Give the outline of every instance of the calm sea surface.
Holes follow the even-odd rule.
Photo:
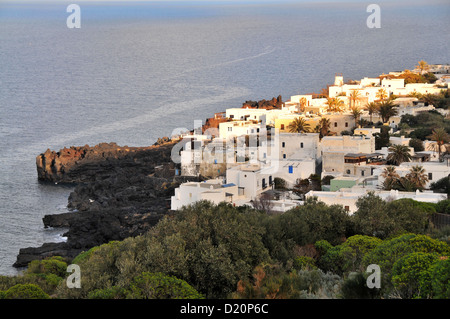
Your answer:
[[[381,9],[381,29],[369,29],[366,25],[368,3],[359,2],[306,3],[204,2],[94,3],[78,2],[81,9],[81,29],[67,29],[67,5],[76,1],[45,4],[0,1],[0,274],[15,275],[16,271],[12,266],[20,248],[41,246],[44,242],[64,240],[59,229],[43,229],[43,215],[65,212],[71,187],[38,183],[34,158],[48,148],[58,150],[66,146],[115,142],[121,145],[146,146],[155,142],[158,137],[167,136],[176,128],[193,128],[194,122],[230,107],[240,107],[245,100],[269,99],[281,94],[284,100],[295,94],[317,92],[334,81],[334,73],[341,72],[346,80],[378,75],[384,72],[414,68],[417,61],[423,59],[430,63],[449,63],[450,6],[444,2],[379,2]]]

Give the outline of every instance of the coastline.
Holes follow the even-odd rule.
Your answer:
[[[170,192],[186,179],[167,174],[166,170],[173,170],[170,160],[171,151],[175,142],[162,138],[157,145],[138,147],[119,146],[114,143],[101,143],[92,147],[88,146],[65,148],[59,151],[48,150],[35,158],[39,182],[60,185],[71,185],[75,187],[68,197],[68,212],[45,215],[42,220],[44,228],[51,228],[61,230],[60,237],[66,239],[45,243],[39,247],[28,247],[20,249],[13,267],[20,269],[26,267],[30,261],[58,255],[68,259],[76,257],[79,253],[112,240],[120,240],[141,234],[157,223],[159,219],[168,214],[170,209]],[[154,169],[162,165],[164,170]]]

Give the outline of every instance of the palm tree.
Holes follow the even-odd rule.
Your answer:
[[[322,117],[317,125],[314,130],[317,133],[319,133],[319,137],[321,140],[324,136],[328,136],[331,133],[329,129],[331,127],[331,123],[329,119],[327,118]]]
[[[382,101],[387,98],[388,95],[385,89],[381,88],[380,88],[376,94],[376,98],[377,98]]]
[[[393,164],[398,166],[399,165],[403,162],[408,162],[411,160],[412,156],[411,156],[409,147],[405,145],[394,145],[388,148],[389,153],[387,157],[387,161],[393,163]]]
[[[415,188],[420,190],[424,189],[424,188],[428,181],[428,177],[423,167],[419,165],[414,165],[410,170],[410,171],[406,176],[406,177],[410,182],[414,184]]]
[[[383,185],[383,189],[388,190],[392,189],[392,188],[397,181],[400,177],[396,171],[396,170],[395,166],[386,166],[381,174],[381,175],[384,179]]]
[[[378,104],[374,102],[371,102],[366,105],[370,118],[370,122],[374,122],[372,120],[372,116],[373,114],[378,112],[379,106]]]
[[[290,123],[288,127],[290,132],[295,133],[310,132],[310,124],[306,123],[306,121],[304,118],[300,117],[293,119],[293,122]]]
[[[395,105],[392,100],[386,100],[388,101],[383,101],[379,103],[378,104],[378,111],[377,111],[381,118],[383,122],[384,123],[388,122],[391,117],[397,115],[398,112]]]
[[[412,181],[405,177],[400,177],[399,179],[395,181],[396,182],[392,185],[392,189],[408,192],[413,192],[417,190],[417,188],[416,186]]]
[[[428,93],[420,96],[419,101],[423,102],[426,105],[430,105],[430,104],[434,106],[436,105],[438,101],[438,97],[437,95]]]
[[[351,110],[352,116],[354,117],[355,121],[355,127],[357,127],[358,120],[360,117],[362,113],[362,110],[357,107],[352,107]]]
[[[356,107],[356,102],[360,100],[361,98],[361,92],[359,90],[355,89],[354,91],[353,89],[349,96],[350,97],[351,105],[352,107]]]
[[[344,103],[342,100],[336,97],[332,97],[334,98],[327,98],[327,103],[326,101],[327,107],[327,111],[330,112],[340,112],[344,111],[342,110]]]
[[[441,161],[441,157],[442,147],[445,144],[450,141],[450,137],[449,135],[444,128],[435,128],[430,136],[426,137],[434,141],[430,146],[433,150],[437,150],[439,155],[439,161]]]

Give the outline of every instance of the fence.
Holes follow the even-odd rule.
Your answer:
[[[446,226],[450,226],[450,215],[448,214],[447,214],[436,213],[431,216],[431,221],[435,227],[439,229],[444,227]]]

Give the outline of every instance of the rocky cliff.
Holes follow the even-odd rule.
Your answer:
[[[170,157],[175,142],[168,142],[147,147],[121,147],[114,143],[103,143],[92,147],[88,146],[65,148],[57,152],[49,150],[35,157],[39,181],[77,184],[68,199],[69,213],[46,215],[43,219],[44,226],[68,229],[65,235],[68,241],[61,243],[47,243],[40,247],[21,248],[14,267],[24,267],[32,260],[55,255],[72,258],[83,251],[112,240],[121,240],[144,233],[164,216],[170,213],[170,197],[178,185],[187,179],[174,175],[174,165]]]
[[[57,152],[49,150],[41,154],[36,157],[36,163],[38,179],[42,181],[77,183],[91,181],[95,179],[112,176],[119,169],[134,169],[138,168],[143,172],[152,172],[155,162],[166,162],[170,161],[170,150],[173,143],[170,142],[164,145],[157,145],[146,147],[135,147],[119,146],[115,143],[102,143],[92,147],[87,145],[79,147],[64,148]]]

